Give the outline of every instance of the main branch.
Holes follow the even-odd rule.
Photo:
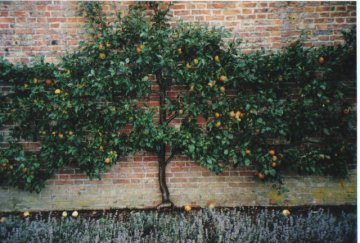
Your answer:
[[[162,203],[157,207],[160,208],[169,207],[173,206],[173,204],[170,199],[170,195],[169,192],[166,182],[166,166],[168,162],[168,160],[166,160],[166,144],[163,142],[161,142],[159,149],[157,152],[159,167],[159,182],[160,190],[162,198]],[[160,95],[159,93],[160,102],[159,127],[161,127],[164,125],[167,125],[166,119],[165,99],[166,101],[166,86],[164,83],[161,70],[156,73],[156,79],[158,84],[160,88]]]

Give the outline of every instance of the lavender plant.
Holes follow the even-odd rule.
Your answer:
[[[306,213],[285,217],[277,210],[263,209],[256,213],[246,212],[242,210],[208,210],[205,209],[188,213],[173,213],[149,212],[140,211],[132,213],[125,219],[121,214],[105,215],[99,219],[89,218],[57,218],[50,215],[48,218],[41,218],[23,219],[12,216],[0,225],[0,242],[117,242],[179,242],[183,243],[194,242],[303,242],[356,242],[356,213],[348,213],[334,214],[322,209],[316,210],[310,210]]]

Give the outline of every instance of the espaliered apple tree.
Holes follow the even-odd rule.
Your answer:
[[[93,178],[98,177],[121,157],[144,149],[157,154],[159,166],[159,182],[163,207],[172,205],[166,181],[166,166],[176,154],[184,154],[215,173],[220,173],[228,166],[249,166],[257,171],[256,176],[260,179],[281,182],[281,175],[287,171],[345,176],[349,165],[355,162],[355,113],[352,108],[355,84],[355,37],[354,30],[345,34],[345,45],[305,49],[299,41],[276,53],[255,52],[250,54],[241,53],[238,40],[224,42],[224,38],[230,35],[224,30],[184,24],[170,25],[168,18],[169,10],[166,5],[152,2],[132,5],[127,16],[118,15],[114,21],[109,21],[102,12],[99,4],[85,4],[90,38],[84,42],[76,52],[63,58],[59,64],[53,65],[41,62],[31,66],[14,65],[1,60],[1,79],[10,82],[13,88],[11,92],[2,96],[0,120],[4,124],[13,124],[8,146],[0,150],[0,174],[3,182],[30,190],[40,191],[46,179],[52,176],[56,170],[68,165],[76,166]],[[23,146],[23,141],[40,141],[41,147],[32,151]],[[179,91],[175,97],[168,95],[172,87],[180,87]],[[148,102],[153,96],[157,97],[159,105],[153,106]]]

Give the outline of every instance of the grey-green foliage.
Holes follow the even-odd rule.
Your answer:
[[[333,214],[323,210],[310,210],[306,213],[294,215],[287,217],[283,216],[279,210],[271,210],[249,211],[235,210],[202,210],[186,213],[135,212],[126,217],[122,214],[108,215],[99,219],[77,218],[60,219],[53,217],[26,220],[15,217],[8,218],[5,223],[0,224],[0,242],[6,242],[138,242],[267,242],[355,242],[356,236],[356,213]]]

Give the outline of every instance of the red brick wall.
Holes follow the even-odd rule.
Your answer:
[[[225,26],[234,35],[239,35],[243,40],[244,51],[252,51],[260,48],[278,49],[299,38],[301,34],[306,38],[306,45],[332,45],[342,42],[340,30],[347,30],[356,23],[356,2],[196,2],[176,2],[172,8],[173,20],[182,19],[188,22],[207,23],[211,26]],[[253,177],[253,171],[241,170],[227,170],[221,175],[215,175],[182,156],[174,158],[167,168],[167,178],[172,200],[179,206],[189,203],[202,206],[212,201],[224,206],[284,204],[300,205],[305,204],[356,204],[355,181],[355,174],[347,181],[336,181],[321,177],[300,178],[294,176],[286,179],[291,188],[291,193],[280,197],[270,189],[270,185],[261,183]],[[48,181],[48,186],[38,195],[7,189],[0,189],[0,210],[45,209],[129,207],[150,207],[160,203],[160,197],[157,179],[157,167],[156,156],[149,154],[141,153],[135,156],[125,158],[104,175],[102,181],[91,181],[71,168],[61,171],[52,179]],[[45,61],[56,62],[58,57],[74,49],[85,36],[84,27],[84,19],[79,12],[79,2],[51,1],[2,1],[0,5],[0,55],[13,62],[27,62],[39,56],[45,56]],[[129,2],[105,2],[103,7],[109,14],[115,10],[126,11]]]
[[[342,41],[340,31],[348,29],[356,23],[356,2],[320,2],[316,1],[308,2],[203,2],[193,2],[178,2],[171,8],[175,19],[182,19],[189,22],[207,23],[211,26],[224,26],[234,34],[238,34],[244,41],[244,50],[251,50],[265,48],[276,49],[288,44],[292,41],[298,39],[301,33],[307,38],[307,45],[336,44]],[[78,43],[84,36],[84,19],[79,12],[78,2],[55,1],[0,1],[0,55],[14,62],[31,60],[36,56],[45,56],[47,61],[55,61],[57,57],[75,48]],[[125,11],[128,3],[124,2],[111,3],[107,2],[104,6],[104,10],[110,12],[117,10]]]

